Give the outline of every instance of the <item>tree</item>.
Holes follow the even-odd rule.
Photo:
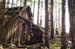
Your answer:
[[[62,43],[61,49],[66,49],[67,48],[66,39],[66,35],[65,22],[65,2],[67,1],[63,0],[62,1],[62,27],[61,40],[61,45]]]
[[[38,0],[38,7],[37,18],[37,24],[39,27],[39,16],[40,18],[39,14],[40,2],[40,0]]]
[[[0,49],[2,49],[2,44],[3,42],[2,43],[3,39],[2,41],[3,37],[3,33],[4,35],[3,30],[3,26],[4,14],[5,2],[5,0],[1,0],[3,1],[0,1],[0,40],[1,38],[0,43]]]
[[[49,49],[49,32],[50,34],[49,29],[49,20],[48,9],[48,0],[45,0],[45,44]]]
[[[50,39],[54,39],[54,31],[53,20],[53,0],[51,0],[51,14],[50,12],[51,16],[51,34]]]
[[[70,21],[70,31],[71,37],[70,35],[72,43],[72,47],[69,49],[75,49],[75,0],[70,1],[72,0],[68,0],[69,9]]]
[[[26,7],[26,4],[27,0],[24,0],[24,4]]]

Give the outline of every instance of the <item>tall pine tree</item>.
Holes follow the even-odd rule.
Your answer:
[[[62,0],[62,27],[61,40],[61,45],[62,43],[61,49],[66,49],[67,48],[66,39],[66,35],[65,22],[65,4],[66,0]]]
[[[50,39],[54,39],[54,31],[53,20],[53,0],[51,0],[51,14],[50,12],[51,16],[51,34]]]
[[[45,0],[45,44],[49,49],[49,19],[48,8],[48,0]]]
[[[70,21],[70,32],[71,36],[69,37],[71,37],[72,45],[71,49],[75,49],[75,0],[68,0],[69,9]]]

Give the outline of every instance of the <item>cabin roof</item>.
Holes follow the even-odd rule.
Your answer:
[[[23,7],[14,7],[12,8],[5,8],[5,14],[10,14],[8,15],[14,14],[18,14],[19,12]]]

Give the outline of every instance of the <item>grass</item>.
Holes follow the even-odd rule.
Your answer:
[[[50,45],[50,48],[53,49],[60,49],[61,47],[61,43],[57,41],[57,42],[54,40],[53,40]],[[69,48],[67,47],[67,49],[71,49]]]

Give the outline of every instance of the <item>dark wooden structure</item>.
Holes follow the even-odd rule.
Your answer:
[[[24,18],[26,17],[20,16],[19,15],[20,10],[25,9],[23,7],[19,7],[21,8],[17,7],[15,8],[4,9],[6,10],[5,13],[5,17],[4,21],[5,19],[4,24],[4,30],[5,30],[4,34],[5,32],[3,40],[5,42],[2,44],[6,45],[4,44],[9,44],[9,45],[13,44],[19,47],[24,47],[24,45],[31,45],[39,43],[40,44],[45,45],[43,44],[44,36],[43,38],[44,32],[40,29],[44,29],[32,23],[30,20],[26,19]]]
[[[25,8],[25,7],[12,7],[12,8],[5,8],[5,0],[4,0],[4,2],[2,2],[3,6],[2,5],[0,10],[1,10],[1,13],[0,14],[1,16],[0,16],[0,32],[1,34],[0,34],[1,37],[0,37],[1,41],[0,41],[0,44],[2,44],[3,46],[8,46],[8,47],[14,45],[18,47],[25,47],[26,45],[33,45],[33,44],[36,44],[39,43],[40,46],[44,46],[44,45],[46,46],[49,47],[49,39],[47,35],[48,35],[48,32],[47,32],[48,26],[46,25],[47,28],[42,28],[42,27],[40,27],[38,25],[36,25],[32,22],[32,18],[31,17],[32,17],[32,14],[28,6],[28,8]],[[48,3],[48,1],[46,1],[46,3],[45,3],[46,5],[45,6],[47,5],[47,8],[45,8],[45,9],[47,13],[46,14],[45,16],[49,16],[47,15],[48,14],[48,11],[46,9],[48,9],[48,4],[46,4],[46,3]],[[44,31],[41,30],[43,29]],[[2,8],[3,10],[1,10]],[[46,19],[47,20],[48,17]],[[40,8],[38,7],[38,8]],[[2,16],[4,16],[2,17]],[[46,21],[48,23],[48,22]],[[25,3],[26,4],[26,3]],[[28,11],[29,11],[29,12]],[[39,19],[39,18],[38,18]],[[45,32],[44,32],[45,31]]]

